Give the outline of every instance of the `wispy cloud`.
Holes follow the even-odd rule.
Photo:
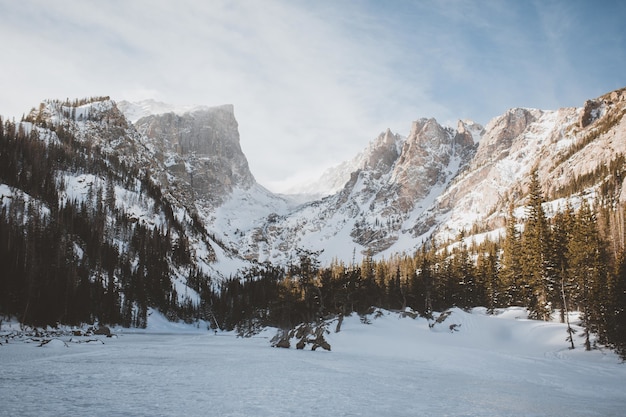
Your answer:
[[[592,8],[580,1],[535,2],[485,2],[454,0],[431,2],[396,1],[392,2],[290,1],[282,0],[246,1],[115,1],[101,2],[60,0],[54,2],[27,0],[17,2],[4,0],[0,17],[0,37],[3,41],[3,64],[0,68],[0,114],[18,116],[45,98],[63,98],[107,94],[117,99],[141,99],[150,97],[177,104],[234,104],[240,127],[242,147],[258,180],[274,188],[306,173],[314,173],[353,156],[386,127],[406,134],[413,119],[433,116],[444,122],[454,122],[456,118],[472,118],[483,123],[512,106],[552,107],[571,105],[624,83],[619,71],[625,63],[622,24],[625,8],[615,5]],[[602,70],[582,61],[602,58]]]

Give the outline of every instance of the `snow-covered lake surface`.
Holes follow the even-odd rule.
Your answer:
[[[431,329],[425,319],[400,318],[398,314],[388,312],[364,325],[356,315],[345,319],[341,332],[327,334],[332,352],[273,348],[268,341],[274,333],[269,331],[248,339],[237,338],[231,333],[215,334],[186,327],[153,322],[146,332],[139,333],[118,329],[114,338],[100,337],[104,343],[76,343],[62,337],[40,348],[37,344],[14,340],[0,346],[0,416],[376,416],[624,416],[626,412],[626,367],[613,352],[605,350],[584,352],[581,338],[576,334],[576,350],[567,349],[565,325],[525,320],[522,309],[509,309],[496,316],[489,316],[479,309],[470,314],[455,309],[447,320]],[[457,331],[450,331],[450,324],[456,324]]]

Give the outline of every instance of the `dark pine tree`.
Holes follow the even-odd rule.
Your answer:
[[[544,201],[537,171],[532,170],[529,194],[529,202],[527,208],[527,218],[522,236],[522,249],[523,257],[522,270],[525,282],[531,289],[530,298],[526,301],[529,309],[529,317],[542,320],[549,320],[552,312],[551,302],[554,298],[555,286],[555,274],[551,248],[551,231],[542,205]]]

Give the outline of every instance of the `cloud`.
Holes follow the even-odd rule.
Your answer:
[[[483,123],[512,106],[552,107],[572,105],[602,92],[609,85],[624,83],[617,70],[624,67],[623,36],[617,24],[624,16],[624,7],[614,5],[606,11],[574,1],[507,3],[452,0],[433,2],[353,2],[284,0],[244,1],[143,0],[102,2],[25,0],[18,2],[5,1],[0,19],[0,38],[11,40],[3,44],[3,64],[0,70],[0,114],[18,116],[43,99],[105,95],[127,100],[153,98],[175,104],[234,104],[240,128],[242,146],[255,176],[263,184],[285,184],[350,158],[387,127],[402,134],[407,134],[412,120],[425,116],[452,123],[458,118],[471,118]],[[596,57],[605,61],[596,66],[582,61]]]

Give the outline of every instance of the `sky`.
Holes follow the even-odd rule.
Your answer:
[[[626,1],[551,0],[547,1],[384,0],[106,0],[0,0],[0,32],[2,59],[0,66],[0,116],[18,118],[45,99],[67,99],[107,95],[116,100],[136,101],[149,98],[176,105],[234,105],[243,149],[257,182],[278,193],[299,182],[318,176],[326,169],[353,157],[386,128],[406,136],[413,120],[428,116],[453,127],[460,118],[484,124],[513,107],[552,109],[581,106],[586,100],[626,86]]]

